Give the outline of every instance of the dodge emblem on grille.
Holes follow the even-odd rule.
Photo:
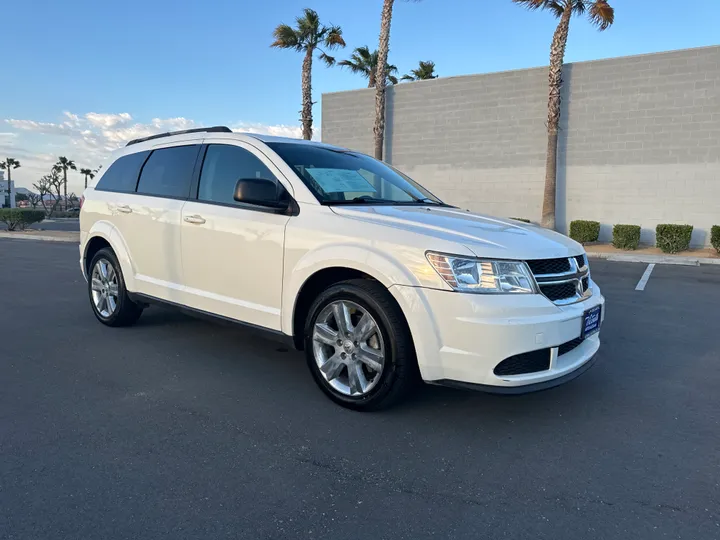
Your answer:
[[[583,296],[584,292],[584,288],[583,283],[581,279],[578,279],[576,283],[576,287],[577,293],[579,296]]]

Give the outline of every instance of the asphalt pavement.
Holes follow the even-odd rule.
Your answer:
[[[26,539],[215,538],[280,539],[291,538],[364,539],[487,538],[575,540],[600,539],[720,539],[720,342],[717,335],[720,307],[720,267],[656,266],[643,291],[634,290],[648,265],[592,260],[591,268],[607,299],[607,314],[601,335],[602,345],[596,365],[577,380],[549,391],[521,396],[498,396],[424,385],[403,405],[377,414],[352,413],[333,404],[314,386],[301,355],[238,327],[205,321],[154,306],[146,311],[135,328],[107,329],[93,318],[79,269],[77,245],[0,239],[0,538]]]
[[[29,228],[39,230],[66,231],[79,231],[79,218],[55,218],[53,219],[48,219],[36,224],[34,224]]]

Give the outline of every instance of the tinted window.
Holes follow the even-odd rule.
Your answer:
[[[236,183],[239,179],[262,178],[277,182],[276,178],[259,159],[249,152],[237,146],[223,145],[209,145],[203,164],[198,193],[198,199],[202,201],[230,204],[237,204],[233,197]]]
[[[302,143],[286,143],[267,143],[289,166],[293,168],[322,204],[407,204],[411,205],[444,204],[424,188],[405,175],[384,163],[368,156],[346,149]]]
[[[139,173],[142,166],[150,152],[146,151],[120,157],[107,169],[98,182],[96,189],[107,191],[124,192],[134,192],[136,187]]]
[[[188,197],[194,167],[198,151],[199,145],[182,146],[160,149],[153,151],[142,170],[137,189],[137,193],[169,197],[184,198]]]

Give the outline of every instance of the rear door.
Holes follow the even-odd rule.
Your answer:
[[[249,145],[239,142],[225,144],[209,144],[204,156],[197,192],[197,200],[189,200],[183,208],[182,237],[183,269],[189,305],[198,309],[267,328],[280,330],[280,323],[285,226],[291,218],[286,214],[269,208],[235,202],[233,197],[236,180],[243,178],[264,178],[277,182],[279,193],[287,193],[286,188],[278,180],[280,173],[268,158]]]
[[[178,303],[183,303],[182,285],[183,281],[180,230],[182,208],[188,198],[194,170],[201,145],[184,142],[170,147],[158,148],[152,151],[142,167],[135,194],[127,196],[127,204],[117,210],[125,213],[121,232],[127,242],[134,268],[137,292]]]

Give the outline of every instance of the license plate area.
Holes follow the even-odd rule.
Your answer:
[[[599,331],[602,317],[602,306],[598,305],[584,312],[582,322],[581,338],[584,339],[591,336]]]

